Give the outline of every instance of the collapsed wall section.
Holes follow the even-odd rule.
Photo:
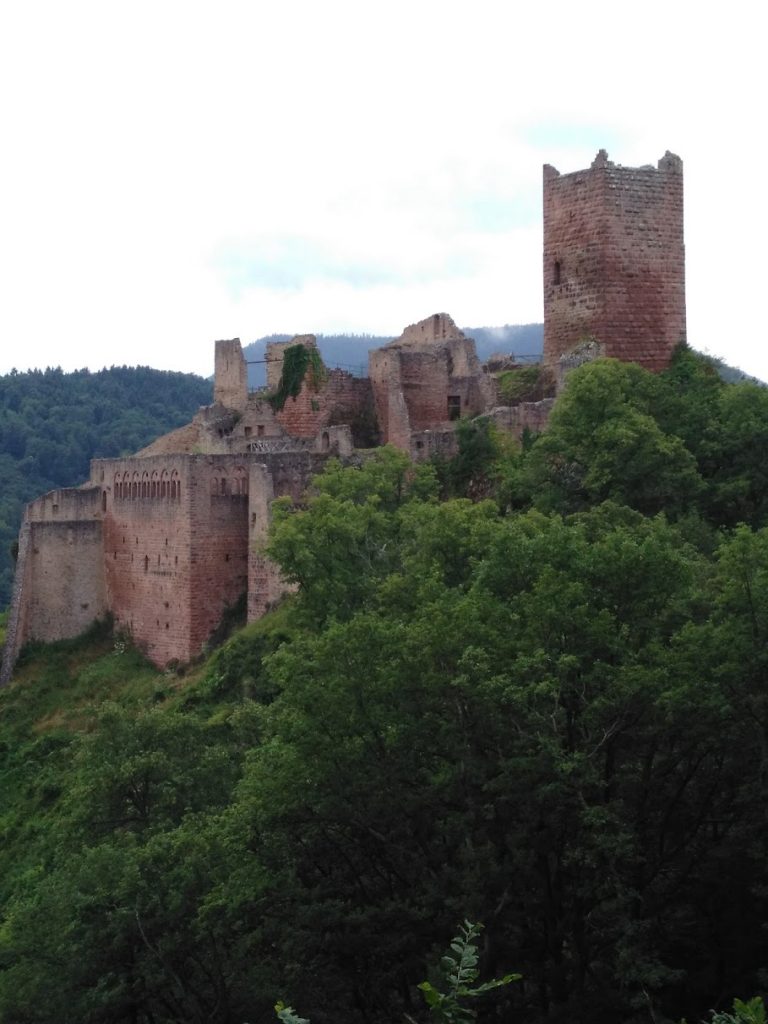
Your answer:
[[[214,404],[234,410],[243,410],[247,404],[248,394],[247,365],[242,350],[239,338],[215,341]]]
[[[686,336],[683,219],[683,185],[682,160],[668,151],[655,167],[625,168],[610,162],[602,149],[589,169],[563,175],[547,164],[544,168],[544,364],[555,371],[559,360],[578,344],[593,338],[604,355],[639,363],[652,371],[667,366],[673,350]]]
[[[453,420],[486,412],[492,406],[493,388],[477,357],[474,342],[463,334],[447,314],[437,314],[406,328],[401,337],[384,347],[369,353],[369,371],[383,443],[392,444],[409,452],[413,448],[412,433],[445,429]]]
[[[367,378],[355,377],[349,372],[339,369],[325,370],[324,378],[315,385],[306,376],[299,393],[295,398],[288,397],[282,409],[276,412],[275,419],[288,435],[298,438],[314,438],[327,426],[347,424],[354,428],[355,424],[364,420],[372,408],[371,382]]]

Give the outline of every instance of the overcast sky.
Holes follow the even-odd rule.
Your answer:
[[[601,146],[621,165],[655,164],[668,148],[684,158],[689,342],[768,380],[763,278],[766,236],[764,41],[755,3],[731,2],[727,7],[646,0],[641,4],[549,2],[273,0],[262,2],[15,0],[0,17],[0,281],[0,372],[51,365],[70,369],[129,363],[211,374],[214,339],[239,336],[244,343],[271,332],[399,334],[405,325],[444,310],[463,326],[541,321],[541,166],[548,161],[564,173],[588,166]]]

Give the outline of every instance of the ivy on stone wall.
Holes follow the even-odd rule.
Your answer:
[[[275,412],[282,410],[288,397],[297,398],[306,377],[312,390],[317,391],[328,377],[320,355],[317,349],[310,348],[300,343],[289,347],[284,352],[281,377],[277,390],[268,398]]]

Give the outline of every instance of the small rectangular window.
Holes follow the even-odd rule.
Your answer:
[[[452,421],[457,420],[461,417],[461,396],[451,395],[447,398],[448,415],[448,419]]]

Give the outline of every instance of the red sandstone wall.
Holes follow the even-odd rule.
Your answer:
[[[317,452],[300,451],[296,452],[266,453],[251,461],[250,470],[248,596],[248,622],[258,620],[284,594],[294,588],[283,579],[277,566],[267,558],[264,552],[271,516],[270,504],[275,497],[288,496],[296,503],[303,499],[313,477],[321,471],[327,457]]]
[[[109,604],[114,616],[116,628],[126,630],[155,663],[162,665],[174,659],[184,661],[190,659],[191,538],[189,457],[180,455],[118,460],[106,460],[93,464],[105,473],[105,483],[109,488],[104,524],[104,560]],[[175,483],[171,496],[171,479]]]
[[[533,402],[524,402],[512,407],[499,407],[493,410],[491,417],[492,421],[503,431],[519,439],[527,428],[533,434],[541,433],[546,427],[555,399],[551,398]]]
[[[215,349],[214,403],[218,403],[230,409],[241,410],[245,408],[248,396],[247,367],[242,351],[239,339],[216,341]]]
[[[282,410],[276,413],[276,420],[287,433],[294,437],[305,438],[314,437],[329,423],[349,422],[362,413],[371,400],[371,384],[367,378],[359,378],[341,369],[330,369],[326,380],[316,392],[305,382],[297,398],[288,398]]]
[[[99,520],[91,519],[65,522],[31,522],[30,529],[24,624],[21,643],[31,639],[50,641],[79,635],[107,611],[102,554],[102,525]]]
[[[416,350],[411,351],[405,350],[400,351],[401,384],[408,409],[411,429],[417,431],[428,429],[449,421],[447,397],[449,393],[448,363],[445,349],[438,349],[434,351]]]
[[[399,349],[390,347],[369,351],[369,378],[372,386],[375,409],[382,443],[394,445],[404,450],[409,450],[411,430],[410,420],[401,382]]]
[[[264,550],[266,544],[270,520],[270,504],[274,497],[272,476],[267,467],[261,464],[251,464],[250,471],[248,593],[248,607],[247,616],[249,622],[259,620],[287,588],[281,579],[277,566],[266,557]]]
[[[100,465],[110,486],[104,523],[105,557],[108,597],[117,625],[127,629],[154,662],[161,665],[173,660],[187,661],[198,654],[227,607],[245,591],[247,583],[247,473],[243,456],[183,456],[103,461]]]
[[[102,554],[101,487],[54,490],[27,505],[19,540],[19,552],[0,682],[8,682],[18,650],[30,639],[49,641],[76,636],[107,611]]]
[[[562,176],[548,165],[544,170],[544,299],[545,317],[544,364],[554,367],[561,355],[589,336],[595,338],[608,356],[637,362],[653,371],[667,366],[672,350],[685,336],[685,306],[682,161],[668,153],[656,167],[624,168],[609,163],[602,151],[589,169]]]
[[[190,647],[193,653],[199,653],[219,622],[225,609],[234,604],[247,591],[248,575],[248,506],[249,476],[247,462],[243,456],[213,457],[196,456],[193,460],[190,488],[190,577],[191,584]]]

